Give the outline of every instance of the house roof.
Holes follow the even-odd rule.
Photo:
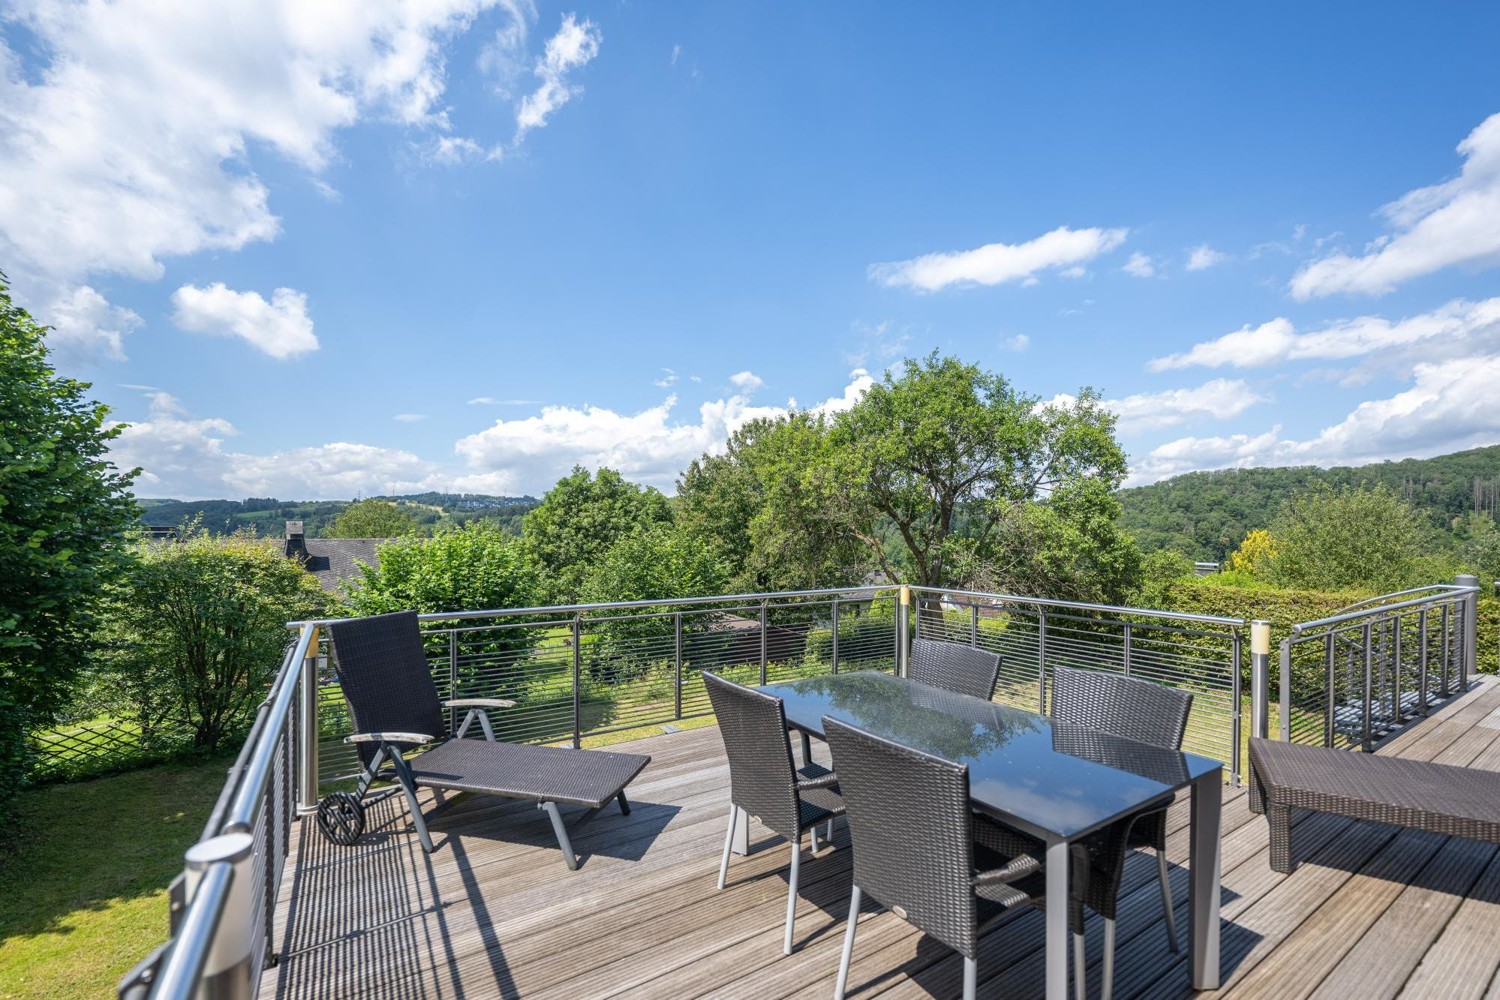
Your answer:
[[[304,567],[315,576],[324,590],[334,591],[343,580],[359,577],[358,562],[378,567],[377,546],[389,540],[381,538],[307,538],[302,541],[306,551]]]

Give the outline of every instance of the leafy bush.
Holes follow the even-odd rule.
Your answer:
[[[285,622],[320,615],[328,600],[314,578],[282,553],[281,545],[243,532],[223,539],[190,529],[179,543],[142,543],[136,562],[108,608],[102,664],[105,688],[118,713],[138,729],[142,747],[150,753],[156,742],[190,732],[192,747],[211,752],[248,725],[283,659],[290,634]]]

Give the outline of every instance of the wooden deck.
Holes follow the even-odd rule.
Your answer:
[[[297,832],[278,909],[279,964],[265,972],[262,998],[716,997],[831,997],[850,890],[850,850],[842,823],[833,849],[804,860],[794,956],[781,955],[788,848],[754,825],[751,856],[733,859],[726,891],[714,890],[727,809],[727,773],[716,728],[655,737],[629,746],[655,759],[630,789],[634,808],[627,818],[611,808],[580,829],[574,841],[585,861],[575,874],[565,869],[544,814],[527,804],[472,797],[456,802],[432,824],[437,852],[424,857],[397,798],[371,808],[370,833],[355,848],[331,848],[306,821]],[[1303,863],[1292,877],[1269,869],[1265,821],[1249,812],[1242,789],[1225,788],[1223,849],[1223,988],[1216,997],[1500,997],[1500,848],[1324,815],[1301,816],[1294,844]],[[956,955],[890,914],[866,906],[851,975],[851,997],[951,997],[959,994],[961,965]],[[1167,949],[1152,858],[1132,858],[1119,922],[1116,997],[1177,997],[1191,993],[1184,961]],[[1381,749],[1403,756],[1500,771],[1500,684],[1487,681]],[[1027,910],[987,935],[980,958],[981,996],[1040,997],[1043,974],[1041,913]],[[1089,994],[1098,996],[1102,924],[1091,917]],[[1177,806],[1169,850],[1174,862],[1187,856],[1186,810]],[[1179,928],[1186,928],[1187,870],[1173,867]]]

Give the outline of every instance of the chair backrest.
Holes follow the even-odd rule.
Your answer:
[[[989,700],[993,698],[1001,663],[999,655],[970,645],[948,641],[912,639],[908,669],[908,678],[916,682],[958,693]]]
[[[946,760],[880,737],[827,716],[823,721],[846,811],[853,849],[854,884],[919,928],[968,957],[976,957],[977,915],[973,887],[973,840],[967,765]]]
[[[1193,696],[1190,692],[1118,674],[1058,666],[1054,671],[1053,682],[1052,715],[1055,719],[1156,746],[1180,749]]]
[[[338,679],[352,717],[355,732],[393,731],[426,734],[442,740],[447,731],[437,690],[424,652],[416,612],[407,611],[332,623],[329,627]],[[378,748],[369,744],[359,744],[361,758],[367,766]]]
[[[800,832],[800,804],[796,789],[796,776],[786,724],[784,705],[780,698],[737,684],[706,671],[701,675],[714,710],[730,767],[732,801],[773,831],[789,838],[795,838]]]

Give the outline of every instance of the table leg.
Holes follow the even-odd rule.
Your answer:
[[[731,852],[740,855],[746,855],[750,854],[749,839],[749,825],[750,819],[747,812],[743,809],[737,809],[736,816],[731,842]]]
[[[1047,1000],[1067,1000],[1068,988],[1068,882],[1070,862],[1070,848],[1067,841],[1049,841],[1046,851],[1045,918],[1045,991]]]
[[[1220,914],[1222,776],[1217,770],[1193,782],[1191,797],[1191,822],[1189,923],[1191,927],[1190,951],[1191,985],[1196,990],[1217,989],[1220,984]]]

